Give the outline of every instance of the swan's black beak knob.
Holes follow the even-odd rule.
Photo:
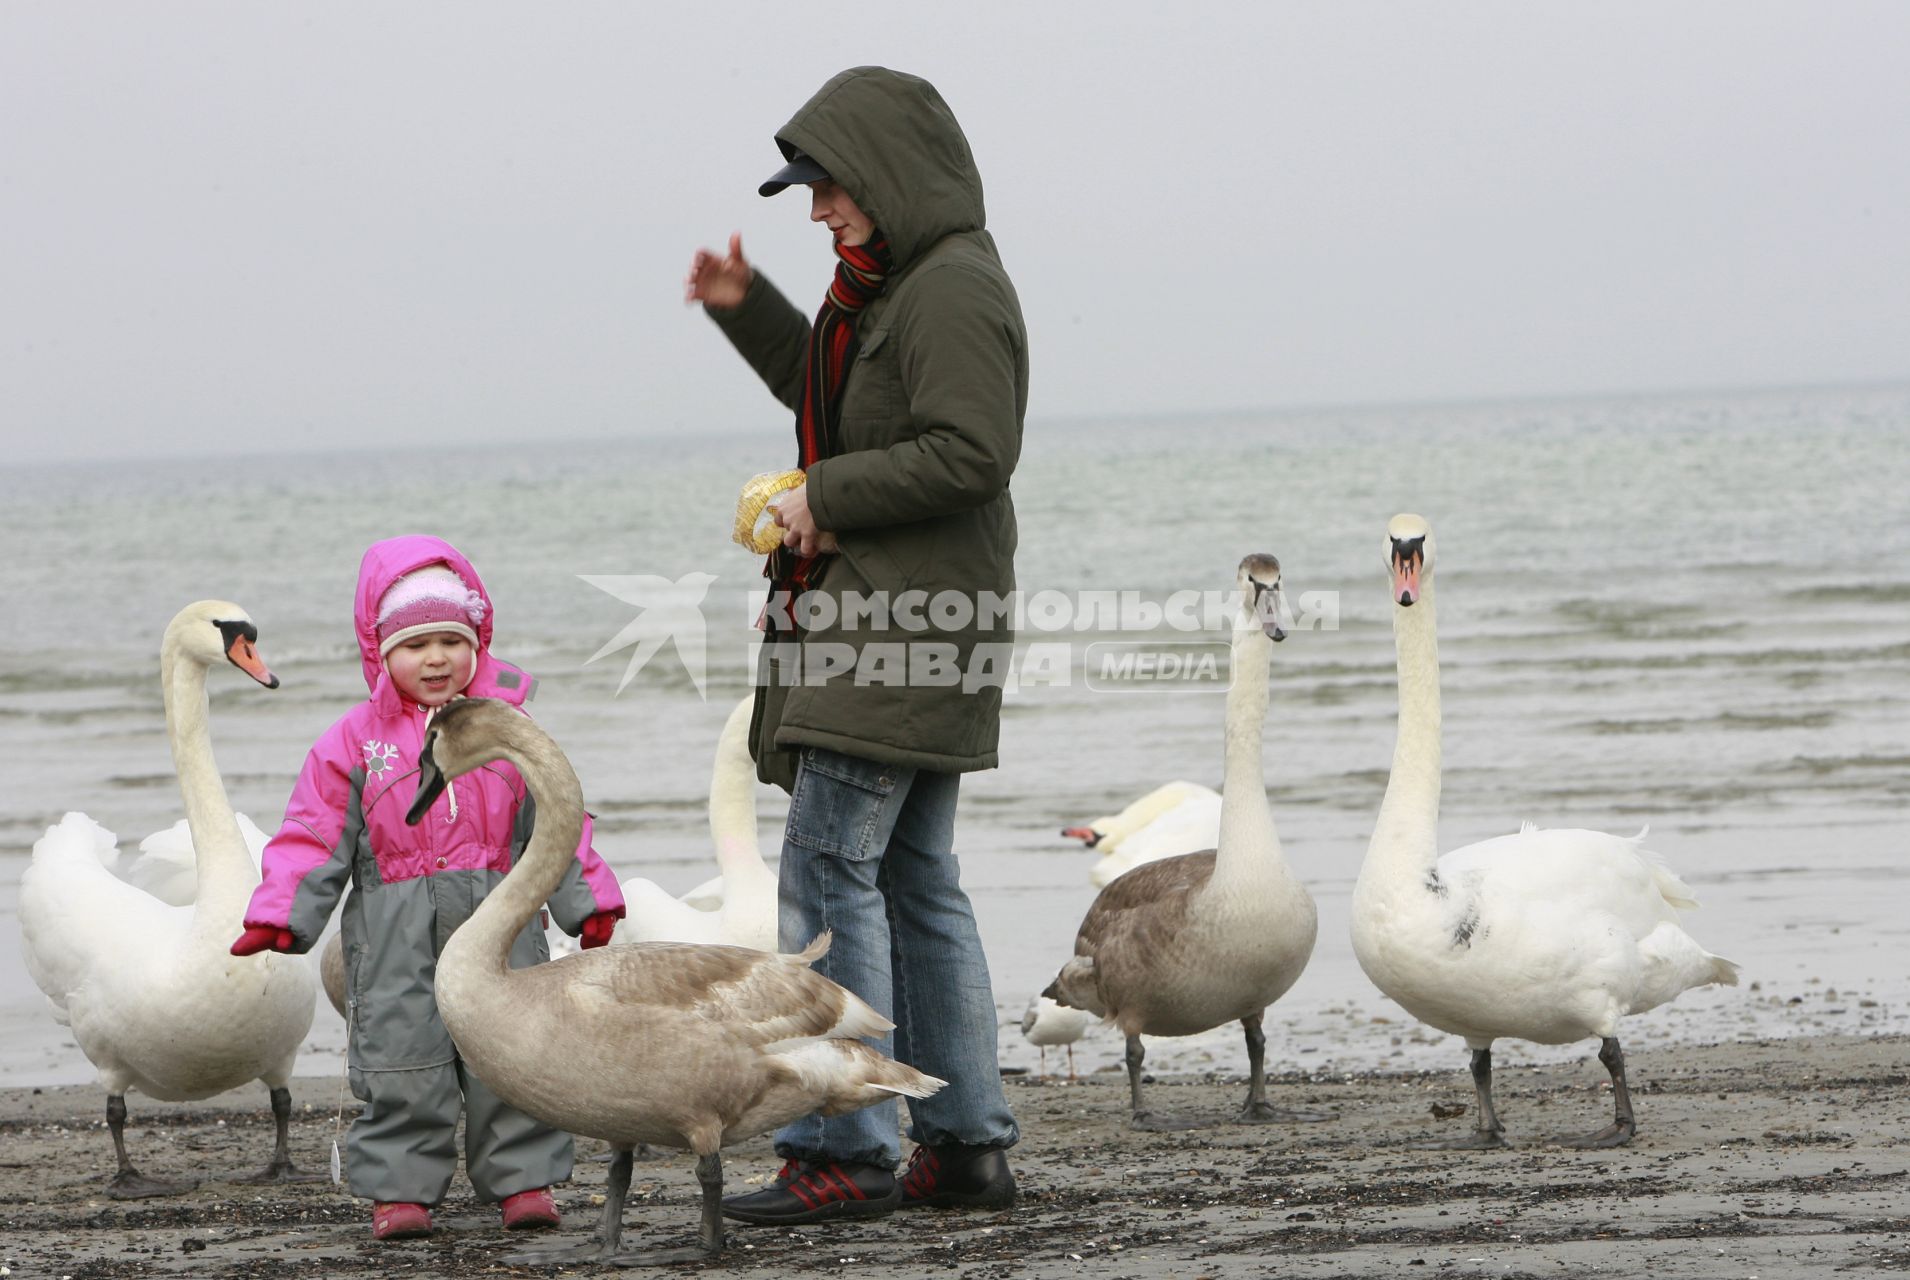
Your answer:
[[[224,650],[229,661],[269,690],[278,688],[280,682],[257,652],[256,644],[258,637],[257,627],[248,621],[222,621],[213,624],[221,631]]]
[[[1401,607],[1411,607],[1424,594],[1421,580],[1424,564],[1424,535],[1418,537],[1394,539],[1391,560],[1391,570],[1394,601]]]
[[[1256,582],[1254,586],[1255,596],[1254,608],[1267,637],[1276,643],[1284,640],[1287,636],[1278,619],[1280,599],[1280,589],[1277,583],[1268,584]]]
[[[431,752],[437,736],[434,731],[428,736],[420,752],[417,793],[405,817],[407,824],[414,825],[420,822],[438,797],[445,790],[447,783]]]

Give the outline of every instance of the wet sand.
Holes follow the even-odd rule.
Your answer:
[[[722,1262],[686,1269],[765,1277],[859,1269],[893,1276],[1036,1277],[1326,1277],[1611,1275],[1782,1277],[1910,1272],[1910,1036],[1829,1036],[1633,1050],[1629,1066],[1641,1130],[1631,1147],[1592,1154],[1559,1148],[1545,1135],[1588,1132],[1609,1120],[1610,1094],[1595,1060],[1502,1068],[1496,1092],[1512,1149],[1491,1153],[1423,1152],[1413,1142],[1461,1134],[1471,1123],[1472,1090],[1463,1071],[1283,1074],[1272,1087],[1276,1104],[1337,1113],[1328,1124],[1248,1126],[1228,1122],[1244,1091],[1234,1075],[1163,1075],[1153,1104],[1215,1122],[1204,1130],[1153,1135],[1128,1129],[1122,1076],[1105,1069],[1075,1083],[1011,1074],[1009,1092],[1025,1133],[1014,1157],[1023,1199],[1008,1213],[906,1212],[872,1222],[786,1230],[735,1227]],[[505,1235],[459,1177],[438,1216],[440,1229],[430,1240],[380,1247],[369,1240],[366,1208],[327,1183],[259,1188],[213,1179],[178,1199],[115,1202],[102,1194],[113,1160],[96,1087],[0,1089],[0,1258],[14,1277],[282,1277],[288,1274],[459,1277],[558,1274],[557,1268],[507,1267],[502,1256],[533,1241]],[[262,1088],[180,1107],[133,1097],[129,1141],[142,1171],[167,1178],[260,1165],[272,1136]],[[690,1160],[674,1152],[638,1168],[626,1221],[626,1246],[689,1244],[698,1196]],[[315,1171],[326,1168],[338,1097],[336,1078],[295,1081],[294,1157]],[[556,1239],[581,1243],[595,1218],[606,1166],[586,1160],[558,1197],[567,1219]],[[764,1138],[725,1153],[731,1187],[762,1179],[776,1163]]]

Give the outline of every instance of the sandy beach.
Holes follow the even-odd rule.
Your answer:
[[[1337,1113],[1336,1121],[1300,1127],[1228,1124],[1242,1087],[1231,1075],[1163,1075],[1157,1085],[1166,1106],[1216,1123],[1187,1133],[1139,1134],[1127,1128],[1123,1079],[1107,1069],[1072,1083],[1013,1073],[1010,1094],[1025,1132],[1015,1158],[1023,1199],[1009,1213],[908,1212],[873,1222],[798,1229],[735,1228],[722,1261],[699,1268],[762,1277],[862,1267],[877,1274],[982,1277],[1482,1276],[1635,1275],[1733,1277],[1851,1276],[1910,1271],[1910,1037],[1835,1035],[1635,1051],[1630,1064],[1641,1130],[1631,1147],[1593,1154],[1563,1150],[1547,1135],[1588,1131],[1609,1117],[1605,1074],[1592,1059],[1501,1070],[1497,1095],[1512,1149],[1490,1154],[1419,1151],[1411,1144],[1470,1126],[1471,1089],[1462,1071],[1283,1075],[1272,1088],[1279,1104]],[[97,1088],[51,1087],[0,1090],[1,1251],[11,1276],[79,1280],[153,1276],[246,1277],[359,1274],[457,1277],[560,1274],[558,1267],[508,1267],[501,1258],[527,1241],[503,1234],[460,1177],[438,1215],[440,1228],[430,1240],[382,1247],[370,1242],[364,1206],[328,1183],[259,1188],[219,1180],[219,1174],[261,1163],[271,1141],[262,1089],[187,1108],[134,1099],[129,1138],[142,1169],[163,1178],[211,1175],[196,1191],[175,1199],[116,1203],[101,1194],[113,1163]],[[690,1160],[677,1152],[639,1166],[626,1221],[627,1246],[688,1244],[698,1197]],[[294,1158],[323,1171],[337,1112],[337,1082],[306,1077],[295,1082]],[[606,1166],[586,1159],[558,1197],[568,1219],[557,1238],[580,1243],[596,1216]],[[762,1180],[775,1163],[765,1138],[725,1153],[731,1186]]]

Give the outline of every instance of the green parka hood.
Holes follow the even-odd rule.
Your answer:
[[[985,228],[982,181],[965,137],[955,117],[936,89],[926,80],[878,66],[852,68],[833,77],[775,135],[786,160],[799,150],[824,167],[888,239],[896,272],[902,270],[936,242],[949,234]]]

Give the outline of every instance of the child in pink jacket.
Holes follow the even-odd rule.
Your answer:
[[[349,1180],[354,1194],[373,1200],[373,1235],[380,1240],[425,1234],[456,1169],[455,1132],[461,1108],[466,1115],[465,1168],[479,1199],[500,1202],[506,1228],[554,1226],[559,1218],[548,1188],[572,1171],[572,1139],[505,1104],[466,1068],[437,1012],[433,988],[436,958],[449,935],[502,879],[530,839],[535,803],[512,765],[499,761],[460,778],[414,828],[404,820],[416,792],[417,758],[433,712],[458,696],[486,696],[521,706],[534,687],[532,677],[491,655],[491,603],[474,568],[455,548],[436,538],[409,535],[380,542],[366,550],[359,573],[354,627],[371,695],[332,726],[309,752],[279,831],[263,852],[263,880],[250,901],[235,955],[271,949],[303,953],[312,947],[349,883],[341,926],[349,987],[349,1076],[354,1094],[366,1104],[347,1137]],[[605,943],[625,907],[615,877],[592,849],[587,819],[573,867],[547,905],[558,925],[590,947]],[[534,920],[515,941],[510,962],[518,968],[548,959],[546,939]]]

